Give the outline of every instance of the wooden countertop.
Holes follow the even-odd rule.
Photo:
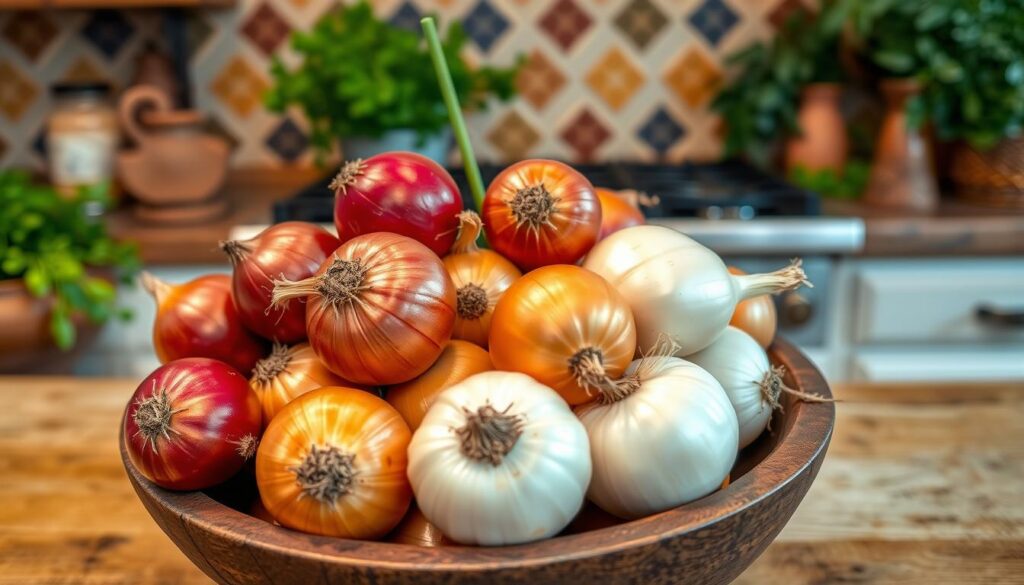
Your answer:
[[[935,213],[917,213],[876,209],[854,202],[823,200],[824,215],[858,217],[865,221],[865,256],[927,256],[1024,254],[1024,210],[1007,210],[966,205],[953,200],[944,200]],[[306,168],[283,171],[279,169],[239,170],[232,174],[225,189],[231,207],[228,215],[214,222],[192,226],[153,226],[139,223],[126,208],[110,215],[109,224],[115,236],[138,241],[143,261],[148,264],[188,264],[227,263],[217,246],[236,225],[266,224],[270,222],[273,201],[289,197],[303,187],[323,176],[327,171]]]
[[[816,482],[780,537],[736,583],[996,583],[1021,582],[1024,566],[1024,384],[962,385],[843,386],[835,389],[839,399],[834,439]],[[106,585],[197,584],[210,582],[161,532],[136,498],[121,466],[117,445],[120,415],[136,383],[125,379],[7,378],[0,382],[0,528],[0,583],[45,583]]]

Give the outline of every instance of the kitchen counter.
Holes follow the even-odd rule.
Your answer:
[[[1024,254],[1024,210],[1006,210],[971,206],[945,199],[936,212],[927,214],[875,209],[853,202],[824,200],[825,217],[854,217],[864,221],[864,247],[861,254],[867,256],[927,256]],[[302,187],[320,178],[326,172],[313,169],[278,170],[239,170],[231,174],[224,193],[231,204],[230,212],[218,221],[192,226],[156,226],[139,223],[126,208],[111,214],[109,221],[112,234],[139,242],[142,260],[147,264],[176,265],[226,263],[226,259],[217,246],[235,226],[268,224],[271,220],[272,201],[288,197]]]
[[[781,536],[736,583],[1007,583],[1024,575],[1024,451],[1024,384],[1001,385],[843,386],[834,389],[839,403],[834,439],[815,483]],[[126,379],[0,378],[0,510],[0,584],[37,583],[131,585],[210,583],[154,524],[135,496],[121,466],[117,445],[120,415],[136,384]]]

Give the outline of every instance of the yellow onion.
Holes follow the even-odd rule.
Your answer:
[[[250,386],[259,398],[262,408],[264,428],[285,405],[301,395],[324,386],[343,386],[359,388],[363,387],[343,379],[334,374],[324,366],[307,342],[291,346],[276,343],[270,355],[257,362],[249,382]]]

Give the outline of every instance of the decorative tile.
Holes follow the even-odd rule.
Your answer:
[[[186,39],[189,55],[193,57],[203,49],[207,42],[214,36],[215,30],[206,17],[204,11],[188,11],[186,18]]]
[[[590,27],[593,21],[589,15],[584,11],[572,0],[559,0],[544,13],[538,23],[541,29],[549,35],[554,42],[560,46],[563,50],[568,52],[577,41]]]
[[[411,0],[406,0],[394,13],[389,20],[389,23],[396,27],[405,29],[420,34],[422,29],[420,23],[422,17],[421,13]]]
[[[517,75],[516,86],[520,96],[538,110],[542,110],[545,106],[566,84],[566,77],[539,49],[535,49],[526,60]]]
[[[496,9],[486,0],[480,0],[469,14],[465,16],[462,22],[469,37],[486,53],[506,31],[509,25],[508,20],[501,12]]]
[[[780,29],[791,16],[801,12],[810,12],[809,8],[800,0],[782,0],[768,15],[768,20],[776,30]]]
[[[290,118],[285,117],[266,139],[265,144],[284,161],[291,163],[296,161],[307,149],[309,145],[309,139],[300,127]]]
[[[586,76],[586,82],[611,108],[617,110],[621,109],[644,83],[644,75],[619,48],[612,48],[589,71]]]
[[[573,148],[579,160],[584,161],[593,160],[595,151],[611,137],[611,132],[589,109],[585,108],[574,117],[563,129],[560,135],[563,140]]]
[[[0,61],[0,80],[4,80],[0,85],[0,111],[8,118],[13,121],[18,121],[21,117],[31,106],[38,96],[39,92],[36,85],[13,65],[6,61]]]
[[[213,81],[211,88],[215,96],[219,98],[230,110],[242,117],[248,117],[262,102],[262,97],[269,87],[268,83],[253,66],[240,56],[236,55],[221,71]]]
[[[287,21],[267,2],[263,2],[260,6],[249,15],[241,29],[241,34],[262,51],[266,56],[271,56],[277,48],[289,35],[291,28]]]
[[[707,56],[703,50],[695,46],[691,46],[670,68],[665,74],[664,82],[669,89],[684,102],[692,108],[699,108],[705,106],[717,93],[723,81],[722,73],[718,66]]]
[[[614,24],[642,51],[664,28],[668,22],[667,17],[649,0],[633,0],[615,17]]]
[[[77,82],[92,82],[99,81],[110,82],[109,77],[105,71],[95,63],[92,59],[85,55],[81,55],[66,69],[62,77],[62,81]]]
[[[31,61],[35,61],[51,44],[58,34],[59,30],[46,11],[19,11],[10,15],[3,30],[2,35],[9,43],[18,49]]]
[[[124,46],[130,39],[134,32],[134,27],[124,16],[122,12],[113,10],[97,10],[91,12],[91,17],[82,31],[83,36],[101,52],[108,59],[113,60]]]
[[[228,143],[230,151],[233,152],[238,148],[241,143],[240,139],[224,125],[222,121],[215,115],[211,115],[207,120],[204,126],[206,131],[222,138]]]
[[[526,158],[530,150],[536,145],[540,138],[538,133],[516,110],[509,110],[492,128],[486,136],[487,140],[496,147],[501,154],[508,160],[518,160]]]
[[[639,129],[637,134],[644,142],[652,147],[658,154],[663,155],[685,135],[685,129],[668,112],[664,107],[660,107]]]
[[[689,19],[690,24],[703,36],[710,46],[716,47],[723,37],[738,23],[739,19],[735,13],[724,0],[705,0],[698,9],[693,12]]]

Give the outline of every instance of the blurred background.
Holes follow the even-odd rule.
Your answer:
[[[729,264],[747,271],[771,271],[799,255],[814,286],[774,298],[781,333],[799,344],[833,381],[1024,380],[1024,192],[1024,5],[1001,1],[601,0],[414,0],[340,4],[324,0],[0,0],[0,372],[142,377],[157,365],[150,338],[155,303],[133,280],[140,266],[175,284],[229,266],[217,242],[251,236],[271,222],[293,219],[331,223],[332,204],[327,182],[341,160],[396,149],[414,149],[445,163],[469,196],[428,57],[419,40],[419,17],[435,13],[485,180],[521,157],[550,157],[571,162],[597,186],[618,190],[653,222],[680,229],[721,253]]]

